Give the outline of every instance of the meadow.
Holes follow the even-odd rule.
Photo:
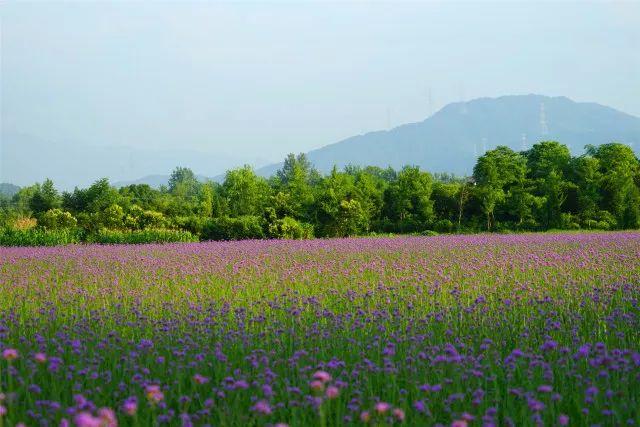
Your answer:
[[[129,245],[77,245],[31,248],[0,248],[0,426],[134,426],[161,425],[272,426],[401,425],[636,425],[640,423],[640,232],[617,232],[338,239],[298,241],[254,241]]]

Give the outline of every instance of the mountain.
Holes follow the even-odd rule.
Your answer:
[[[177,147],[172,149],[150,148],[137,148],[121,145],[104,146],[83,144],[78,141],[55,141],[2,128],[0,143],[0,180],[13,182],[19,185],[29,185],[51,178],[59,190],[71,190],[76,186],[85,187],[103,177],[108,177],[112,182],[134,180],[142,176],[148,176],[160,173],[169,173],[177,166],[184,166],[196,171],[213,175],[221,173],[232,167],[239,166],[247,162],[240,155],[228,156],[221,153],[204,152]],[[167,183],[168,177],[158,178],[158,182]]]
[[[594,103],[579,103],[564,97],[551,97],[536,95],[521,95],[479,99],[450,104],[423,121],[404,125],[389,130],[372,132],[352,137],[309,152],[307,157],[320,171],[327,172],[335,165],[341,168],[349,164],[399,168],[407,164],[416,165],[431,172],[446,172],[461,175],[470,174],[477,158],[483,151],[503,144],[519,151],[543,140],[557,140],[567,145],[576,156],[583,153],[585,144],[595,145],[615,141],[630,144],[637,152],[640,147],[640,118]],[[146,183],[154,187],[167,184],[169,176],[157,173],[169,173],[178,165],[188,167],[217,181],[222,181],[226,170],[245,164],[249,158],[240,154],[233,157],[178,148],[172,149],[134,148],[123,146],[92,146],[71,141],[48,141],[29,135],[8,131],[5,127],[2,131],[0,151],[0,180],[26,185],[52,178],[58,189],[71,190],[76,186],[85,187],[101,177],[109,177],[117,187],[134,183]],[[256,170],[261,176],[271,176],[282,164],[273,164]],[[198,176],[204,181],[206,176]]]
[[[582,154],[586,144],[597,145],[614,141],[630,144],[637,151],[640,147],[640,118],[594,103],[579,103],[564,97],[550,97],[538,95],[522,95],[475,99],[471,101],[450,104],[422,122],[403,125],[387,131],[378,131],[352,137],[307,153],[309,159],[321,172],[328,172],[335,165],[341,168],[349,164],[399,168],[407,164],[416,165],[431,172],[447,172],[461,175],[470,174],[477,158],[484,150],[504,145],[518,151],[528,148],[534,143],[545,140],[557,140],[567,145],[574,154]],[[282,164],[275,164],[258,169],[260,176],[271,176]]]
[[[20,187],[10,183],[0,183],[0,196],[11,197],[17,193],[20,189]]]

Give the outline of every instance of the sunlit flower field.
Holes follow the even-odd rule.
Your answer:
[[[74,246],[47,248],[0,248],[0,426],[208,425],[217,426],[454,425],[640,425],[640,232],[613,233],[451,236],[295,241],[257,241],[128,246]]]

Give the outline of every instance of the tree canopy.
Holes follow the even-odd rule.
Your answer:
[[[87,188],[59,193],[51,180],[23,188],[0,203],[0,227],[40,227],[46,229],[75,229],[87,235],[104,230],[126,230],[167,229],[186,230],[203,239],[336,237],[378,233],[470,232],[483,231],[570,229],[623,229],[640,227],[640,162],[630,147],[617,143],[586,147],[584,155],[573,157],[566,146],[556,141],[542,141],[526,151],[516,152],[502,145],[488,151],[478,158],[471,177],[457,177],[446,174],[431,174],[411,165],[400,169],[351,166],[322,175],[315,169],[304,154],[287,156],[281,169],[269,179],[258,176],[250,166],[228,170],[222,182],[200,182],[192,170],[179,166],[172,173],[167,186],[156,189],[144,184],[131,185],[116,189],[105,179],[100,179]]]

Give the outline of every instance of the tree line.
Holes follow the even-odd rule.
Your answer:
[[[0,225],[6,230],[75,230],[85,241],[101,233],[134,232],[145,230],[183,231],[201,239],[227,240],[249,238],[287,238],[336,237],[390,233],[414,233],[418,234],[493,231],[542,231],[552,229],[625,229],[640,228],[640,162],[629,146],[615,143],[587,147],[583,155],[574,158],[565,145],[552,141],[537,143],[528,151],[516,152],[503,145],[488,151],[478,158],[471,177],[459,177],[447,174],[431,174],[411,165],[398,170],[391,168],[348,166],[324,175],[318,172],[303,154],[287,156],[281,169],[269,179],[259,177],[249,165],[228,171],[222,182],[199,182],[191,169],[179,167],[174,170],[167,185],[157,189],[144,184],[135,184],[116,189],[104,178],[88,187],[60,193],[51,180],[20,189],[14,196],[0,199]]]

